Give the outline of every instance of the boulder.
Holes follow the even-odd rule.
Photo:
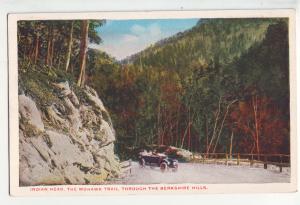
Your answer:
[[[44,132],[44,124],[41,117],[41,112],[38,110],[36,105],[34,101],[29,97],[22,94],[23,95],[19,95],[19,114],[20,118],[19,120],[21,125],[21,129],[25,130],[26,134],[26,136],[31,136],[36,135],[42,132]]]
[[[178,160],[188,161],[192,160],[193,154],[193,153],[189,151],[184,149],[171,146],[167,146],[169,147],[166,147],[164,152],[168,155],[175,158],[180,159]]]

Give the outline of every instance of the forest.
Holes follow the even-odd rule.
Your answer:
[[[163,145],[179,147],[195,152],[206,153],[224,152],[229,153],[279,154],[290,154],[289,65],[288,20],[274,18],[258,19],[199,19],[197,25],[190,29],[158,42],[142,51],[122,60],[118,61],[105,52],[89,48],[89,43],[101,44],[101,34],[97,33],[97,27],[105,25],[105,20],[18,21],[18,50],[19,72],[28,73],[33,67],[36,71],[63,73],[61,81],[69,80],[74,82],[74,87],[89,85],[97,91],[111,115],[117,138],[117,152],[121,158],[128,158],[132,150],[155,145]]]

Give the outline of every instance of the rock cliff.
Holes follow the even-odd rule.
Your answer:
[[[114,148],[115,134],[110,117],[102,102],[98,96],[95,90],[87,86],[76,94],[67,81],[58,83],[49,83],[49,87],[53,90],[53,95],[57,95],[58,102],[51,102],[40,104],[35,100],[34,95],[29,95],[24,92],[20,92],[19,97],[19,160],[20,186],[46,185],[61,184],[99,184],[106,180],[116,177],[120,174],[120,165],[119,160],[114,153]],[[85,97],[78,97],[79,94]]]

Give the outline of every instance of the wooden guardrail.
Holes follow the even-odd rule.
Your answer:
[[[242,163],[249,163],[250,166],[252,166],[256,163],[262,164],[264,165],[264,169],[267,169],[268,165],[274,165],[279,167],[280,172],[282,172],[282,168],[285,167],[290,167],[290,155],[282,154],[255,154],[235,153],[230,155],[227,153],[194,153],[192,157],[192,162],[205,163],[223,163],[227,165],[232,164],[239,165]]]

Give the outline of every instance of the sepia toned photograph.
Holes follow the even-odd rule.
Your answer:
[[[211,13],[203,15],[191,12],[177,16],[175,12],[155,13],[131,15],[124,12],[119,16],[115,14],[87,15],[83,18],[74,14],[63,14],[59,18],[40,14],[12,14],[10,34],[10,112],[11,180],[12,188],[25,189],[29,192],[51,192],[53,187],[65,193],[74,188],[76,193],[84,190],[99,194],[95,189],[120,193],[137,193],[143,191],[161,190],[205,193],[214,191],[214,185],[232,185],[237,191],[239,185],[260,186],[261,190],[273,186],[274,190],[283,192],[295,190],[294,145],[291,98],[293,93],[292,82],[293,57],[294,19],[290,12],[274,13],[264,16],[254,12],[248,16],[243,15],[229,16]],[[227,192],[224,186],[217,192]]]

